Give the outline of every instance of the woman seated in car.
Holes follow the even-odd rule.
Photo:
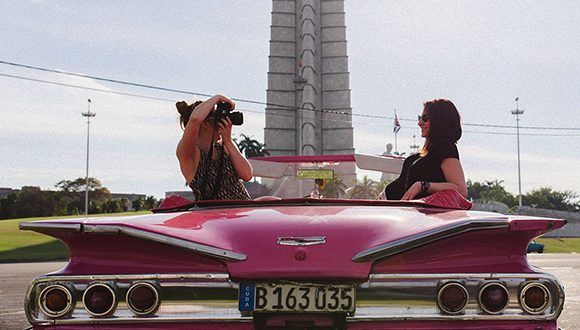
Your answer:
[[[467,189],[456,143],[460,139],[462,132],[460,121],[460,116],[454,104],[446,99],[435,99],[424,103],[424,108],[422,114],[418,116],[418,124],[421,129],[421,136],[426,139],[420,152],[409,156],[404,162],[400,176],[388,185],[379,196],[380,199],[403,200],[418,199],[439,191],[448,190],[455,190],[465,198],[467,194]]]

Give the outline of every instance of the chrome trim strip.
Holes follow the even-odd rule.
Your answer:
[[[283,245],[294,246],[306,246],[322,244],[326,243],[326,236],[312,236],[310,237],[277,237],[277,244]]]
[[[233,316],[230,318],[225,317],[207,318],[167,317],[161,318],[146,317],[134,318],[100,318],[97,320],[86,321],[73,319],[60,319],[39,321],[34,323],[36,325],[61,325],[90,324],[94,326],[109,324],[146,324],[169,323],[185,323],[193,327],[200,323],[254,323],[253,317],[247,317]],[[430,317],[426,317],[410,315],[403,315],[397,318],[385,317],[359,317],[355,316],[346,318],[346,323],[379,322],[414,321],[450,321],[456,327],[461,327],[460,321],[507,321],[548,321],[540,316],[526,315],[511,316],[507,318],[500,315],[476,315],[472,316],[452,315],[445,315]]]
[[[548,279],[557,282],[556,277],[548,273],[445,273],[423,274],[402,274],[391,273],[387,274],[370,274],[368,282],[372,283],[376,282],[380,283],[379,280],[384,279],[446,279],[450,278],[463,279],[478,279],[483,278],[487,279],[506,278],[521,278],[531,280]]]
[[[231,318],[225,317],[218,317],[214,318],[210,317],[198,317],[194,319],[190,317],[166,317],[162,318],[148,317],[116,318],[101,318],[89,320],[65,319],[46,320],[37,322],[35,322],[35,325],[72,325],[76,324],[91,325],[95,327],[106,324],[147,324],[170,323],[182,323],[194,325],[197,323],[253,323],[253,317],[248,317],[232,316]]]
[[[498,218],[494,219],[476,219],[468,220],[436,228],[412,235],[390,242],[379,245],[358,253],[352,259],[353,262],[364,262],[373,261],[390,256],[449,237],[463,233],[478,230],[484,230],[508,228],[510,221],[506,218]]]
[[[538,315],[511,315],[508,317],[501,315],[492,315],[488,314],[474,315],[441,315],[425,317],[427,316],[405,314],[398,317],[387,317],[379,315],[375,317],[363,316],[346,317],[346,323],[367,322],[378,322],[401,321],[450,321],[454,322],[465,321],[544,321],[552,320]],[[455,327],[461,329],[461,323],[453,323]]]
[[[32,284],[59,281],[95,281],[142,280],[173,280],[173,279],[182,281],[185,280],[196,280],[208,284],[209,283],[214,283],[217,285],[221,283],[225,283],[224,287],[230,287],[237,288],[237,283],[229,282],[229,274],[225,273],[205,273],[195,274],[178,273],[174,274],[121,274],[99,275],[64,275],[60,274],[43,276],[35,279]]]
[[[40,231],[48,229],[61,230],[70,230],[80,232],[82,228],[82,225],[77,223],[65,224],[67,223],[54,223],[32,222],[19,222],[19,230],[25,230]]]
[[[178,247],[206,255],[224,260],[242,261],[248,259],[245,254],[235,252],[189,241],[161,234],[154,233],[134,228],[115,225],[93,225],[85,224],[83,227],[83,232],[88,233],[115,234],[121,234],[142,239],[153,241]]]
[[[98,275],[63,275],[59,274],[42,276],[33,280],[32,285],[47,282],[70,281],[113,281],[124,280],[128,281],[135,280],[180,280],[175,286],[188,286],[182,281],[193,280],[208,286],[238,288],[238,283],[230,281],[228,273],[202,273],[198,274],[186,273],[177,273],[175,274],[120,274]],[[520,278],[529,281],[535,281],[543,279],[559,283],[556,277],[548,273],[445,273],[423,274],[392,274],[371,274],[367,281],[359,284],[362,288],[373,287],[380,287],[384,280],[391,280],[395,279],[408,280],[439,279],[483,279],[490,280],[506,278]]]

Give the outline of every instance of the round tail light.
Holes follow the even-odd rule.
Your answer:
[[[448,314],[458,314],[462,312],[465,308],[467,304],[469,296],[467,289],[459,283],[453,282],[444,285],[439,289],[438,293],[437,302],[440,309],[444,312]]]
[[[158,308],[160,303],[159,295],[156,288],[150,283],[141,282],[132,285],[129,289],[127,293],[126,299],[129,309],[135,314],[140,316],[153,314]]]
[[[509,301],[509,293],[506,287],[499,283],[488,283],[481,288],[479,292],[479,302],[480,308],[484,311],[489,314],[498,314],[502,312],[508,305]]]
[[[521,289],[520,294],[520,304],[523,310],[530,314],[539,314],[543,313],[548,306],[550,302],[550,295],[549,291],[546,286],[540,283],[528,283]]]
[[[111,287],[105,284],[101,283],[97,283],[89,286],[85,291],[83,295],[83,301],[85,308],[91,315],[96,316],[104,316],[109,314],[114,311],[117,304],[115,293]]]
[[[73,298],[72,294],[69,289],[62,285],[50,285],[41,291],[39,298],[39,306],[43,313],[50,317],[56,318],[64,315],[68,313],[73,307]]]

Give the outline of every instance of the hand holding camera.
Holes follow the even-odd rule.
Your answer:
[[[243,124],[243,116],[242,112],[238,111],[232,111],[233,107],[231,103],[224,102],[216,103],[216,108],[213,112],[208,115],[208,118],[214,117],[213,118],[214,123],[220,123],[223,119],[228,118],[231,122],[231,124],[239,126]]]
[[[211,110],[205,119],[212,119],[216,127],[224,118],[229,118],[232,124],[238,126],[243,124],[243,114],[238,111],[232,111],[235,106],[235,103],[226,97],[220,95],[216,95],[206,102],[202,102],[198,101],[192,104],[188,104],[188,103],[184,101],[180,101],[176,103],[177,110],[182,116],[186,116],[188,118],[197,106],[203,103],[209,102],[213,100],[215,103],[215,108]]]

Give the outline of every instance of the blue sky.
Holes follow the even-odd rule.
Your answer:
[[[399,151],[409,152],[414,134],[419,135],[415,119],[426,99],[446,97],[456,102],[464,124],[516,125],[511,113],[517,96],[524,111],[521,126],[577,128],[573,130],[521,130],[522,191],[548,186],[580,192],[580,96],[580,4],[576,1],[351,1],[345,2],[351,91],[353,113],[392,116],[396,108],[403,127],[398,136]],[[236,98],[266,102],[271,1],[5,1],[0,12],[0,60],[207,94],[221,93]],[[0,187],[18,188],[28,184],[52,190],[57,181],[85,176],[86,124],[80,113],[87,110],[87,98],[92,99],[92,110],[98,114],[91,122],[91,173],[113,192],[142,193],[162,197],[165,191],[185,189],[175,156],[175,147],[181,133],[173,101],[196,97],[129,87],[99,81],[0,65],[0,73],[94,88],[162,98],[167,100],[153,100],[57,86],[0,76]],[[517,161],[515,129],[465,126],[463,137],[458,144],[467,178],[475,180],[503,179],[508,190],[517,193]],[[380,154],[389,142],[393,143],[392,119],[379,120],[353,116],[356,152]],[[264,106],[239,102],[237,107],[245,111],[246,123],[233,131],[263,140]]]

